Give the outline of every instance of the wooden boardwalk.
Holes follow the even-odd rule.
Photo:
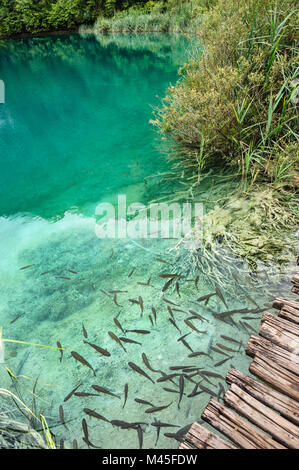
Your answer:
[[[223,398],[224,405],[211,398],[201,417],[215,429],[230,440],[223,439],[197,422],[192,425],[179,449],[283,449],[288,448],[299,449],[299,302],[294,301],[283,298],[276,298],[272,306],[279,310],[278,316],[265,312],[262,317],[259,336],[251,336],[246,347],[246,353],[253,358],[248,370],[261,381],[256,380],[232,368],[226,375],[226,381],[230,386]],[[292,292],[299,294],[299,272],[295,272],[292,281],[293,285]]]

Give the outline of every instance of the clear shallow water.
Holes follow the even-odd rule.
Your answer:
[[[61,362],[59,351],[6,343],[6,364],[19,378],[19,389],[29,406],[32,402],[32,390],[37,376],[36,399],[37,412],[43,412],[52,428],[58,443],[64,438],[66,447],[72,447],[73,438],[84,449],[82,418],[87,418],[91,443],[106,448],[139,448],[137,432],[125,430],[83,414],[83,408],[93,409],[108,419],[144,423],[144,448],[155,448],[156,437],[154,418],[179,427],[162,429],[157,448],[177,448],[177,441],[163,435],[198,420],[209,399],[209,393],[188,397],[201,377],[185,378],[184,394],[178,408],[179,395],[164,389],[178,390],[178,376],[174,382],[152,382],[132,371],[127,362],[135,362],[156,381],[161,375],[148,370],[142,359],[142,353],[146,354],[152,367],[169,373],[172,366],[193,365],[224,376],[231,364],[247,374],[250,360],[239,345],[220,337],[228,336],[245,345],[251,333],[259,329],[260,315],[235,315],[233,323],[219,322],[212,313],[232,309],[252,309],[270,304],[277,291],[290,297],[289,271],[283,283],[276,267],[267,267],[259,276],[251,277],[252,287],[241,277],[242,290],[223,264],[221,288],[229,308],[217,297],[212,297],[208,305],[196,302],[197,298],[214,291],[216,286],[208,271],[190,267],[189,253],[177,251],[172,240],[99,240],[95,235],[94,207],[98,201],[114,201],[117,193],[126,193],[129,201],[149,201],[144,177],[169,169],[160,154],[155,134],[150,125],[151,105],[157,104],[169,83],[176,81],[178,68],[188,56],[187,43],[182,37],[153,35],[134,38],[127,36],[83,37],[73,35],[17,41],[2,41],[0,45],[0,75],[6,84],[6,104],[0,106],[0,293],[1,297],[0,314],[3,337],[53,346],[59,341],[65,349]],[[126,336],[142,344],[124,344],[126,352],[109,337],[108,330],[125,337],[112,320],[116,316],[124,329],[144,329],[151,332],[147,336],[128,332]],[[80,383],[78,391],[93,393],[92,385],[100,385],[119,395],[121,399],[102,394],[97,397],[73,397],[65,403],[63,398]],[[169,272],[181,273],[179,294],[173,284],[163,296],[162,289],[165,282],[158,274]],[[82,323],[87,331],[88,341],[109,350],[111,357],[99,356],[84,340]],[[135,402],[135,398],[146,400],[156,406],[171,405],[160,413],[146,414],[148,407]],[[222,378],[209,378],[201,383],[217,395]],[[96,374],[73,359],[70,351],[79,352],[95,369]],[[198,312],[205,320],[191,320],[201,333],[190,329],[184,320],[192,315],[189,310]],[[190,350],[177,338],[188,333],[187,341],[193,351],[209,354],[189,359]],[[179,311],[172,312],[180,332],[169,321],[170,313],[165,298],[176,304]],[[5,369],[0,367],[1,385],[12,386]],[[63,403],[67,429],[59,423],[59,407]],[[123,290],[114,303],[113,295],[108,296],[101,291]],[[223,350],[224,354],[211,351],[218,343],[234,351]],[[144,311],[129,301],[143,297]],[[127,382],[129,389],[128,401],[123,409],[124,386]],[[151,324],[152,306],[157,310],[157,324]],[[242,316],[257,317],[247,321],[247,329],[240,323]],[[239,272],[241,262],[232,260],[235,272]],[[157,261],[157,256],[167,260],[170,266]],[[151,276],[150,286],[139,285]]]

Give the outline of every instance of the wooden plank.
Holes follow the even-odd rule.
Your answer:
[[[287,370],[279,366],[273,361],[264,357],[261,353],[257,352],[252,362],[249,367],[250,372],[273,386],[273,387],[298,401],[299,399],[299,381],[298,376]]]
[[[223,439],[196,422],[191,426],[185,438],[188,443],[190,443],[199,449],[236,449],[236,447],[231,443]]]
[[[279,365],[283,367],[297,375],[299,375],[299,356],[292,353],[280,347],[269,341],[264,338],[252,335],[249,340],[246,346],[246,354],[252,357],[258,352],[265,356],[267,358],[275,362]]]
[[[233,368],[231,368],[227,374],[226,381],[229,385],[235,384],[250,395],[269,407],[274,409],[287,419],[299,426],[299,405],[297,401],[259,382],[252,378],[245,375]]]
[[[264,312],[262,316],[261,321],[262,323],[266,321],[270,324],[272,324],[277,328],[283,330],[284,332],[288,332],[298,337],[299,337],[299,326],[295,325],[291,322],[285,319],[277,317],[277,316],[272,314],[268,312]]]
[[[299,338],[295,335],[289,332],[284,330],[278,326],[274,326],[273,323],[268,323],[270,322],[266,321],[262,323],[262,325],[259,334],[263,337],[271,341],[281,347],[299,356]]]
[[[235,384],[232,384],[229,390],[227,390],[224,396],[224,401],[230,406],[254,424],[268,433],[288,448],[299,449],[299,428],[297,426],[278,414],[269,407],[263,404],[258,400],[250,395]]]
[[[278,314],[278,316],[283,318],[296,324],[299,325],[299,315],[296,315],[296,310],[286,306],[287,307],[283,307]],[[299,293],[299,288],[298,290],[298,295]]]
[[[279,310],[287,306],[293,308],[296,312],[297,310],[297,315],[299,315],[299,302],[294,301],[284,298],[277,297],[274,301],[272,306],[277,309]]]
[[[202,414],[202,418],[216,429],[224,434],[237,445],[245,449],[281,449],[285,447],[275,441],[253,425],[249,423],[225,406],[222,405],[212,398]]]
[[[188,450],[194,450],[194,447],[193,447],[186,442],[182,442],[181,444],[180,442],[179,449]]]

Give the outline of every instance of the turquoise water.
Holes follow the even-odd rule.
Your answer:
[[[19,40],[0,41],[0,77],[6,84],[6,103],[0,106],[0,315],[4,338],[53,346],[59,341],[65,349],[62,360],[57,350],[6,342],[6,363],[0,367],[1,386],[12,387],[5,365],[18,377],[18,390],[29,407],[32,403],[32,392],[36,380],[36,410],[43,413],[52,429],[58,448],[63,438],[65,447],[72,447],[75,438],[80,448],[88,448],[83,440],[82,419],[87,418],[90,442],[103,448],[139,448],[138,433],[86,415],[83,408],[95,410],[110,421],[142,422],[144,448],[177,448],[177,441],[163,434],[174,432],[198,419],[209,398],[208,392],[189,397],[198,381],[217,395],[230,364],[247,373],[250,360],[244,353],[244,347],[251,333],[259,330],[260,314],[248,314],[247,327],[240,323],[242,316],[236,315],[234,322],[222,323],[212,314],[230,309],[264,308],[271,303],[277,288],[289,295],[289,284],[282,281],[277,267],[264,267],[259,276],[250,276],[250,281],[231,277],[232,268],[238,274],[242,263],[230,257],[230,269],[221,261],[224,254],[219,248],[219,285],[204,264],[194,261],[189,253],[178,248],[174,240],[99,240],[95,234],[95,207],[99,201],[115,201],[118,194],[126,194],[128,202],[149,202],[150,198],[160,196],[161,187],[145,184],[145,177],[171,170],[163,157],[157,134],[149,123],[154,106],[159,104],[167,86],[178,79],[178,69],[189,56],[190,44],[184,37],[172,35],[139,35],[90,36],[70,35]],[[179,407],[178,376],[173,382],[156,382],[161,374],[148,370],[141,353],[146,354],[152,367],[168,374],[173,366],[190,365],[216,372],[221,378],[184,377],[184,393]],[[104,386],[121,398],[105,395],[85,397],[75,396],[64,402],[69,392],[80,383],[80,392],[93,393],[92,385]],[[163,294],[164,279],[159,274],[180,273],[179,292],[174,284]],[[227,306],[215,295],[207,305],[195,300],[215,290],[217,286],[222,290]],[[108,330],[142,344],[123,343],[125,351],[109,337]],[[146,400],[157,406],[170,405],[166,409],[153,413],[145,413],[149,406],[135,402],[135,398]],[[96,374],[72,358],[71,351],[79,352],[92,366]],[[162,428],[157,445],[154,418],[177,427]],[[204,318],[191,320],[200,332],[193,330],[183,321],[191,315],[194,310]],[[122,333],[113,320],[116,316],[125,330],[149,330],[150,334]],[[110,356],[99,356],[84,340],[109,350]],[[184,333],[191,350],[206,353],[190,359],[190,350],[178,339]],[[129,368],[128,362],[138,364],[156,383]],[[59,405],[63,405],[67,429],[59,421]],[[171,306],[179,310],[173,312],[178,330],[169,321]],[[212,352],[219,343],[234,351]],[[143,298],[144,310],[129,300]],[[123,407],[125,383],[129,390],[127,404]],[[240,342],[240,347],[221,336],[229,336]],[[152,323],[152,306],[157,310],[157,321]],[[124,290],[114,298],[111,290]],[[83,335],[83,324],[89,338]]]

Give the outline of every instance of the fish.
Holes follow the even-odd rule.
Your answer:
[[[159,274],[159,277],[163,279],[176,279],[181,277],[180,275],[174,274]]]
[[[50,273],[52,271],[48,271],[41,273],[40,276],[42,276]]]
[[[157,436],[155,446],[157,445],[159,439],[160,433],[161,428],[170,427],[179,427],[178,425],[174,425],[166,423],[164,423],[159,421],[155,421],[150,425],[157,428]]]
[[[114,302],[116,306],[121,307],[123,306],[119,304],[118,305],[117,298],[117,293],[115,293],[113,297],[113,302]]]
[[[98,392],[98,393],[102,393],[113,396],[114,397],[116,397],[120,399],[121,398],[120,396],[113,393],[107,389],[103,387],[96,385],[92,385],[92,388]]]
[[[149,286],[153,287],[150,283],[151,279],[151,275],[145,284],[145,282],[137,282],[138,285]]]
[[[165,387],[163,387],[163,391],[164,390],[170,393],[180,393],[179,390],[176,390]]]
[[[196,276],[194,283],[195,281],[195,288],[198,289],[199,276]]]
[[[151,332],[147,330],[126,330],[126,332],[129,332],[139,334],[150,334]]]
[[[126,293],[129,291],[123,290],[111,290],[107,293],[111,294],[115,294]]]
[[[59,415],[61,424],[68,430],[68,429],[65,422],[64,413],[63,407],[61,404],[59,407]]]
[[[179,383],[180,391],[180,395],[178,405],[178,409],[180,409],[180,404],[183,396],[184,390],[184,376],[182,373],[180,376]]]
[[[105,290],[101,289],[99,290],[110,298],[110,296]]]
[[[25,270],[30,268],[36,265],[33,265],[35,264],[31,265],[28,265],[20,268],[20,270]]]
[[[71,355],[73,356],[75,360],[80,362],[84,365],[91,369],[93,372],[95,377],[96,375],[95,370],[93,368],[81,355],[74,351],[71,351]]]
[[[126,383],[124,387],[124,403],[122,408],[124,408],[126,404],[128,396],[128,392],[129,388],[128,389],[128,384]]]
[[[167,303],[176,307],[179,307],[179,305],[171,301],[170,300],[163,297],[162,300]]]
[[[93,348],[99,353],[103,355],[104,356],[109,357],[112,355],[107,350],[100,347],[94,344],[87,341],[84,341],[84,343],[89,345]]]
[[[190,365],[186,366],[188,365],[183,365],[181,366],[170,366],[169,369],[172,370],[183,370],[196,367],[197,368],[196,366]]]
[[[129,279],[133,274],[136,268],[134,267],[130,272],[128,276]]]
[[[220,366],[230,359],[234,358],[232,357],[234,356],[230,356],[226,358],[219,362],[215,364],[214,363],[214,367],[216,367]]]
[[[210,371],[202,370],[201,369],[201,374],[209,377],[218,378],[225,380],[225,378],[218,374]]]
[[[202,355],[210,357],[210,355],[209,354],[202,351],[198,351],[200,352],[194,352],[188,355],[189,358],[198,357],[198,356],[202,356]]]
[[[140,425],[138,425],[136,429],[137,429],[137,432],[139,444],[139,449],[142,449],[143,445],[143,431]]]
[[[162,291],[163,293],[167,291],[171,284],[173,283],[174,279],[175,278],[172,278],[168,280],[164,285],[162,289]]]
[[[228,357],[229,355],[222,351],[212,346],[211,347],[210,349],[215,352],[226,356]]]
[[[149,318],[153,327],[154,327],[154,324],[153,319],[151,315],[149,315]]]
[[[228,341],[232,342],[239,345],[241,344],[241,342],[236,340],[233,338],[223,335],[221,335],[221,338]]]
[[[178,374],[174,373],[174,374],[167,375],[165,374],[156,381],[158,382],[162,382],[173,379],[174,378],[181,374]]]
[[[71,397],[82,384],[81,383],[76,387],[64,398],[64,402],[68,401]]]
[[[98,396],[98,394],[91,393],[85,392],[75,392],[74,395],[78,397],[85,397],[94,396]]]
[[[193,354],[193,350],[189,344],[183,339],[181,340],[185,347],[191,351]]]
[[[83,411],[85,413],[89,416],[92,417],[96,418],[96,419],[104,421],[109,423],[110,421],[103,416],[99,414],[95,411],[87,408],[84,408]]]
[[[165,264],[171,264],[169,262],[161,258],[155,258],[157,261]]]
[[[170,306],[167,306],[167,309],[171,317],[174,319],[174,315],[172,310]]]
[[[62,276],[56,276],[56,279],[58,279],[71,280],[71,278]]]
[[[211,293],[203,296],[197,299],[197,302],[207,301],[205,303],[206,306],[211,297],[216,295],[216,291],[215,293]]]
[[[235,353],[239,351],[226,347],[226,346],[219,343],[217,343],[217,346],[222,349],[229,352],[235,352]]]
[[[116,317],[113,318],[115,319],[113,319],[116,326],[125,334],[125,332],[120,323]]]
[[[149,414],[150,413],[160,412],[161,411],[168,408],[173,402],[171,402],[167,405],[154,407],[148,408],[150,409],[145,410],[145,413]]]
[[[156,325],[157,317],[157,313],[155,308],[153,306],[152,308],[152,312],[154,317],[155,323]]]
[[[78,274],[78,272],[71,270],[69,270],[67,271],[73,274]]]
[[[88,433],[88,429],[87,424],[85,419],[83,417],[82,422],[82,426],[84,435],[83,440],[88,446],[88,447],[92,447],[95,448],[100,449],[100,447],[98,447],[92,444],[89,440]]]
[[[155,373],[159,373],[161,372],[160,370],[156,370],[152,368],[147,357],[145,353],[142,353],[142,357],[143,361],[146,366],[150,371]]]
[[[168,319],[173,326],[181,333],[181,331],[179,327],[177,325],[173,318],[170,318]]]
[[[217,394],[213,391],[205,387],[199,383],[198,385],[198,389],[199,388],[205,393],[206,393],[211,396],[215,398],[217,398]]]
[[[133,400],[140,404],[147,405],[154,407],[154,405],[150,402],[142,399],[136,398]]]
[[[138,342],[128,338],[123,337],[119,337],[119,338],[122,342],[134,344],[138,344],[138,345],[142,346],[142,343]]]
[[[88,335],[83,323],[82,322],[82,326],[83,336],[86,338],[88,338]]]
[[[224,304],[226,307],[227,308],[228,308],[227,303],[226,303],[222,293],[218,287],[217,286],[215,290],[217,295]]]
[[[197,329],[190,321],[191,320],[185,319],[184,322],[192,329],[198,333],[200,333],[200,330]]]
[[[60,351],[60,362],[62,361],[63,355],[63,349],[61,344],[58,340],[57,343],[57,345]]]
[[[129,362],[128,364],[132,370],[138,373],[143,376],[149,380],[154,384],[155,383],[149,375],[145,372],[138,366],[132,362]]]
[[[177,340],[178,342],[183,340],[192,333],[190,332],[182,336]]]
[[[143,314],[143,300],[141,296],[139,296],[139,303],[141,310],[141,314]]]
[[[164,436],[170,438],[172,438],[178,441],[179,442],[183,442],[186,435],[190,428],[193,423],[191,423],[178,430],[177,433],[164,433]]]
[[[205,318],[203,317],[199,314],[193,310],[189,310],[190,313],[195,317],[201,320],[202,321],[210,322]]]
[[[112,259],[114,255],[114,251],[112,247],[110,257],[108,258]]]
[[[123,348],[125,352],[127,352],[125,348],[120,340],[113,332],[109,331],[108,332],[109,336],[118,344],[122,347],[122,350]]]
[[[21,314],[20,314],[16,317],[10,322],[10,325],[14,323],[20,318],[24,315],[26,314],[23,313]]]

